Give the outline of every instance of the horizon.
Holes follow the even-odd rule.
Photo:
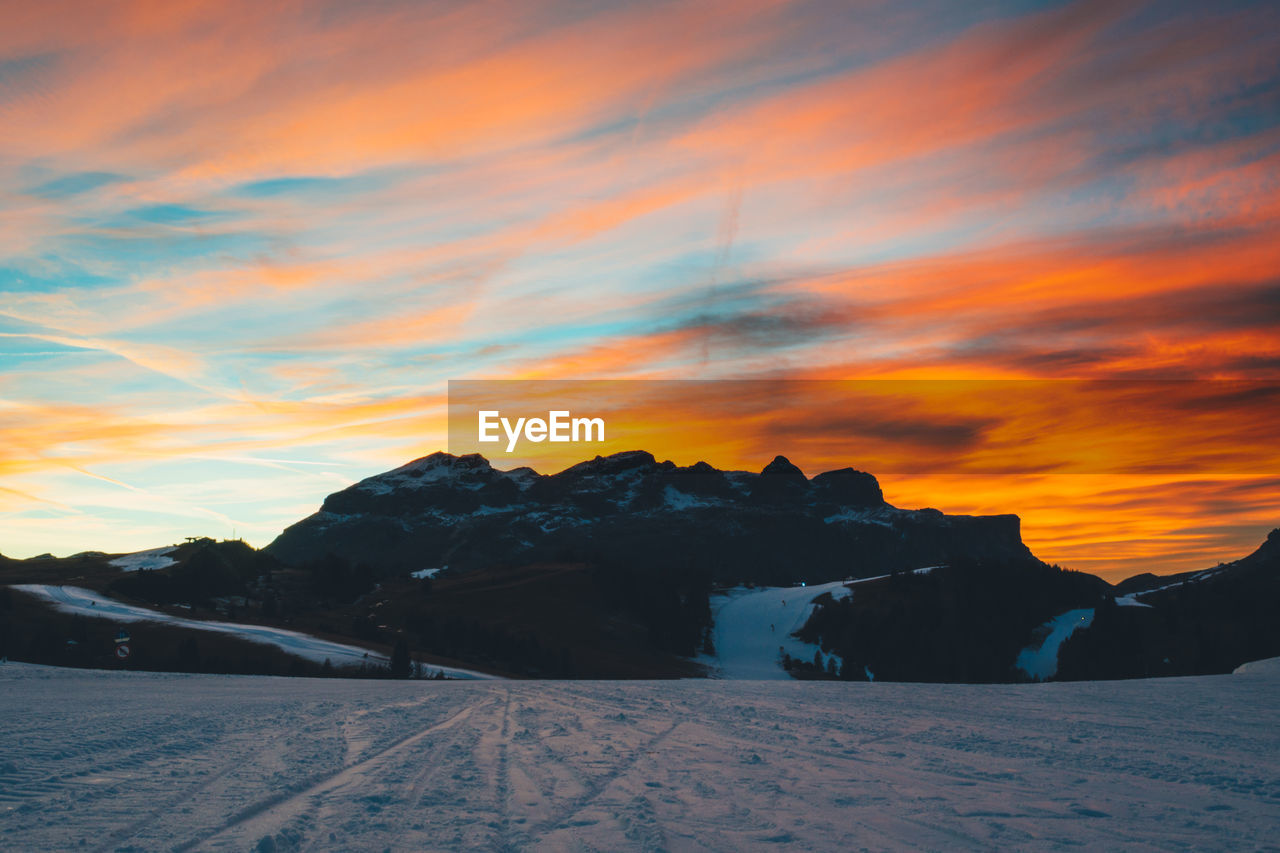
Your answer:
[[[870,4],[854,9],[808,2],[582,6],[568,2],[279,6],[241,1],[219,4],[40,4],[8,11],[0,41],[0,277],[0,554],[135,551],[194,535],[239,535],[259,547],[345,486],[447,445],[447,381],[471,376],[504,379],[1179,380],[1273,382],[1280,377],[1280,110],[1280,9],[1264,4],[1038,2]],[[702,435],[659,450],[671,460],[757,470],[778,454],[810,472],[837,459],[876,475],[893,505],[1021,516],[1024,539],[1040,559],[1108,577],[1198,569],[1246,555],[1280,522],[1280,451],[1265,451],[1275,396],[1235,395],[1198,408],[1194,389],[1159,410],[1120,404],[1083,413],[1081,436],[1138,436],[1171,454],[1190,452],[1227,421],[1242,428],[1220,467],[1189,465],[1184,472],[1037,474],[1038,457],[1015,475],[877,472],[834,422],[811,444],[756,422],[737,443]],[[941,458],[960,436],[965,453],[1019,422],[957,403],[898,457]],[[878,413],[881,434],[921,423],[910,407]]]
[[[523,468],[533,470],[538,476],[554,476],[578,465],[598,459],[638,453],[648,454],[658,465],[673,464],[685,468],[706,460],[700,459],[682,464],[639,448],[627,450],[616,450],[585,457],[569,464],[553,463],[553,468],[539,467],[536,461],[525,458],[498,465],[494,459],[483,453],[454,453],[448,450],[437,450],[389,469],[377,472],[352,482],[349,486],[437,456],[459,459],[468,456],[480,456],[495,470],[507,472]],[[0,552],[11,559],[29,559],[47,554],[60,558],[82,553],[128,554],[178,544],[182,541],[199,538],[226,541],[242,541],[257,549],[265,548],[277,536],[265,541],[251,541],[233,531],[227,536],[200,534],[183,536],[171,543],[153,542],[137,549],[114,551],[97,548],[63,553],[44,552],[19,556]],[[872,475],[885,493],[885,503],[900,509],[913,510],[929,508],[940,509],[948,515],[987,515],[1010,514],[1019,516],[1023,540],[1037,558],[1048,564],[1056,563],[1038,553],[1026,536],[1024,519],[1017,512],[960,513],[927,504],[905,506],[891,499],[884,480],[873,471],[863,471]],[[726,473],[758,473],[775,459],[782,458],[799,468],[807,479],[811,480],[820,474],[845,468],[862,471],[854,466],[808,470],[784,454],[777,455],[755,468],[712,466]],[[1093,568],[1065,565],[1061,568],[1094,574],[1112,584],[1146,573],[1147,570],[1132,571],[1126,568]],[[1270,532],[1280,528],[1278,524],[1262,531],[1258,539],[1239,553],[1217,563],[1229,563],[1250,555],[1266,541]],[[1190,570],[1211,568],[1213,564],[1198,562],[1192,557],[1184,564],[1159,574],[1172,574]],[[313,511],[318,512],[321,505],[317,503]],[[300,516],[294,522],[303,520],[306,516]]]

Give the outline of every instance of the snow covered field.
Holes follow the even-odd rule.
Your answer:
[[[929,849],[1115,847],[1249,849],[1275,845],[1280,810],[1280,661],[1230,676],[1117,682],[985,686],[820,682],[385,682],[115,673],[0,664],[0,850],[253,850],[268,836],[276,850],[581,849],[874,849],[916,847]]]

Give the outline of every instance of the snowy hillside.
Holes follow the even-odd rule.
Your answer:
[[[363,663],[386,664],[387,658],[358,646],[337,643],[295,631],[260,625],[189,619],[117,601],[90,590],[69,586],[35,585],[15,585],[14,589],[49,602],[59,611],[124,623],[141,622],[160,622],[197,630],[228,634],[255,642],[275,646],[292,655],[319,663],[329,660],[334,666],[357,665]],[[493,678],[488,675],[463,669],[432,665],[430,671],[441,670],[451,678]]]
[[[820,648],[793,635],[802,628],[812,614],[814,600],[829,592],[835,601],[853,595],[857,585],[884,579],[886,575],[854,580],[792,587],[737,588],[713,597],[711,604],[714,622],[715,657],[700,658],[715,677],[737,680],[788,680],[792,677],[780,666],[783,653],[799,660],[811,661]],[[914,569],[915,575],[927,574],[937,567]],[[833,655],[824,655],[824,661]]]
[[[97,672],[5,664],[0,676],[0,849],[262,850],[591,849],[623,850],[756,849],[783,844],[802,849],[1178,848],[1251,849],[1271,845],[1280,815],[1280,667],[1249,667],[1240,675],[1135,681],[988,686],[813,682],[377,682]]]
[[[123,555],[110,561],[109,564],[126,572],[145,570],[158,570],[174,565],[175,561],[169,554],[175,550],[175,546],[167,546]]]

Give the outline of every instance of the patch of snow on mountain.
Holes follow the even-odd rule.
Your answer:
[[[439,573],[447,569],[447,565],[442,567],[429,568],[416,571],[411,573],[411,577],[416,579],[433,578]]]
[[[854,591],[847,585],[842,585],[829,591],[833,601],[841,601],[852,597]]]
[[[1183,586],[1188,584],[1201,582],[1209,579],[1225,571],[1225,567],[1216,567],[1197,572],[1183,579],[1160,586],[1138,591],[1116,599],[1117,604],[1124,606],[1136,606],[1151,607],[1151,605],[1138,601],[1138,597]]]
[[[695,496],[683,492],[668,484],[664,490],[664,503],[669,508],[677,510],[684,510],[703,507],[707,504]]]
[[[1041,626],[1037,631],[1046,632],[1043,640],[1037,645],[1031,645],[1021,651],[1016,659],[1016,666],[1029,676],[1043,681],[1055,675],[1058,667],[1058,654],[1061,644],[1077,630],[1089,627],[1092,623],[1095,612],[1093,608],[1082,608],[1065,612]]]
[[[133,572],[143,570],[154,570],[161,569],[174,565],[176,561],[167,555],[174,551],[176,546],[168,546],[124,555],[110,561],[109,565],[120,569],[125,572]]]
[[[889,575],[878,576],[794,587],[736,588],[714,596],[711,601],[716,658],[701,658],[720,678],[752,680],[790,680],[790,676],[781,666],[781,655],[785,653],[798,660],[811,662],[819,647],[791,635],[801,629],[813,613],[815,600],[827,592],[836,602],[852,596],[855,585],[886,579]],[[838,655],[822,653],[824,663],[834,657],[838,668],[842,663]],[[911,570],[916,574],[929,574],[938,565]]]
[[[364,479],[352,488],[374,495],[386,495],[396,491],[417,489],[445,481],[452,481],[455,487],[477,490],[484,487],[487,481],[485,476],[467,476],[482,472],[486,475],[505,472],[494,472],[487,462],[477,457],[451,457],[440,452],[414,461],[388,472]],[[506,472],[506,476],[521,485],[526,485],[530,474],[536,479],[536,474],[528,469],[516,469],[511,472]]]
[[[814,599],[825,593],[845,588],[845,580],[830,583],[798,587],[736,588],[712,600],[716,657],[715,665],[721,678],[740,680],[788,680],[792,677],[781,667],[781,655],[785,653],[796,659],[809,662],[820,648],[791,635],[801,629],[812,613]]]

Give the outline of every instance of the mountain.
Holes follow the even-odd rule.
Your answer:
[[[685,468],[636,451],[592,459],[547,476],[526,468],[500,471],[479,455],[433,454],[330,495],[317,513],[294,524],[266,549],[202,539],[123,556],[87,552],[69,557],[0,562],[0,584],[76,585],[130,605],[167,609],[170,617],[213,619],[303,632],[385,656],[403,646],[427,664],[530,677],[619,678],[691,677],[717,669],[798,677],[950,682],[1098,679],[1229,672],[1245,661],[1280,655],[1280,531],[1274,531],[1253,555],[1208,569],[1169,576],[1139,575],[1114,586],[1095,576],[1044,564],[1022,544],[1016,515],[970,517],[892,507],[873,475],[847,468],[810,477],[781,456],[757,473],[719,470],[703,462]],[[74,615],[55,612],[20,589],[0,588],[0,654],[44,662],[110,666],[115,629],[104,612]],[[172,627],[145,640],[128,666],[276,673],[307,671],[284,659],[270,661],[238,646],[177,634]]]
[[[1280,656],[1280,620],[1275,617],[1280,598],[1280,530],[1273,530],[1260,548],[1246,558],[1209,569],[1169,576],[1139,575],[1113,587],[1093,575],[1064,570],[1035,561],[958,561],[927,573],[897,573],[881,581],[858,585],[854,595],[818,597],[813,613],[796,635],[838,661],[835,674],[845,678],[908,681],[1011,681],[1035,679],[1078,680],[1229,673],[1246,661]],[[828,676],[801,660],[793,672],[802,677]]]
[[[319,512],[289,527],[266,550],[287,564],[304,565],[333,555],[386,572],[446,567],[452,572],[540,562],[574,562],[641,567],[658,565],[697,566],[718,582],[786,585],[871,575],[906,566],[934,565],[962,559],[1029,559],[1016,515],[950,516],[933,509],[901,510],[886,503],[874,475],[848,468],[808,477],[781,455],[758,473],[719,470],[703,462],[685,468],[638,450],[588,460],[555,474],[541,475],[530,469],[497,470],[483,456],[436,453],[328,496]]]
[[[1090,627],[1071,636],[1060,649],[1058,676],[1063,679],[1083,679],[1224,673],[1244,662],[1280,655],[1280,531],[1276,528],[1256,551],[1241,559],[1201,571],[1161,577],[1141,575],[1117,584],[1116,593],[1099,607]]]

